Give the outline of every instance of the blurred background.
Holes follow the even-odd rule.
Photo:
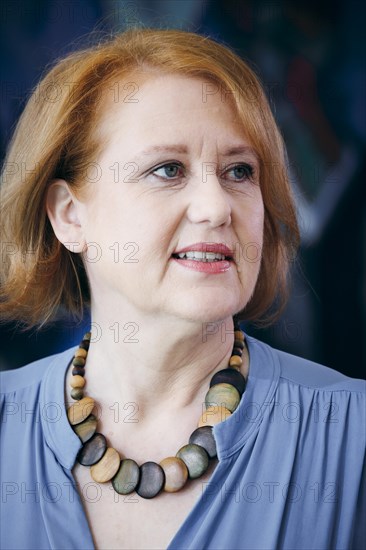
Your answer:
[[[366,136],[365,85],[366,48],[364,27],[366,4],[360,0],[148,0],[2,0],[0,7],[1,123],[1,160],[4,155],[15,124],[31,91],[49,63],[88,42],[90,31],[105,32],[122,30],[137,25],[188,30],[204,34],[231,47],[252,66],[262,81],[288,148],[290,176],[297,202],[301,232],[301,249],[293,270],[293,285],[288,306],[279,321],[268,329],[260,329],[248,324],[242,325],[246,331],[273,346],[326,365],[352,377],[364,378],[366,361],[366,269],[365,146]],[[90,322],[87,316],[79,327],[63,320],[41,332],[19,333],[14,324],[0,327],[0,369],[14,368],[77,344]]]

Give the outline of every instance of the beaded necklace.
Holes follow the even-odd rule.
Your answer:
[[[155,497],[163,490],[170,493],[178,491],[183,488],[188,479],[197,479],[208,470],[209,461],[217,456],[216,444],[213,434],[213,426],[225,420],[235,411],[245,390],[246,380],[239,370],[242,364],[242,355],[245,345],[245,335],[234,320],[234,346],[227,368],[219,371],[212,378],[205,399],[205,410],[199,419],[198,426],[191,435],[188,444],[180,448],[174,457],[167,457],[158,464],[150,461],[139,466],[134,460],[127,458],[121,459],[118,451],[108,445],[105,436],[97,431],[97,418],[91,413],[96,401],[90,397],[84,397],[85,375],[85,366],[91,338],[91,332],[85,334],[75,354],[72,362],[71,397],[76,401],[68,408],[67,415],[71,426],[83,444],[77,456],[77,461],[82,465],[90,467],[90,473],[93,480],[99,483],[111,482],[114,489],[118,494],[126,495],[135,491],[140,496],[147,499]]]

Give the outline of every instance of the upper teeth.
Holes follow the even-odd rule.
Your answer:
[[[187,252],[183,252],[178,254],[179,258],[183,259],[182,258],[186,257],[189,259],[209,260],[210,261],[217,259],[218,260],[223,260],[225,259],[225,255],[218,253],[205,252],[193,251],[189,251]]]

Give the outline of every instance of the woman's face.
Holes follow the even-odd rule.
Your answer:
[[[224,319],[242,309],[251,297],[258,277],[262,244],[264,211],[259,181],[259,163],[225,94],[204,92],[214,89],[208,82],[174,75],[155,75],[143,80],[134,79],[134,95],[126,94],[107,105],[98,134],[105,144],[102,154],[90,168],[88,176],[89,190],[87,200],[78,206],[85,239],[89,244],[85,258],[94,304],[108,312],[111,323],[125,312],[139,311],[155,315],[164,315],[202,321]],[[234,260],[214,262],[175,259],[172,255],[197,243],[211,243],[213,247],[225,244],[234,254]]]

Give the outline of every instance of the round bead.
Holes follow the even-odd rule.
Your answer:
[[[95,403],[91,397],[85,397],[78,402],[71,405],[68,409],[67,413],[70,424],[73,425],[78,424],[87,418],[92,411]]]
[[[237,356],[241,357],[242,355],[242,349],[238,348],[236,348],[234,347],[232,352],[232,356]]]
[[[137,464],[134,460],[130,459],[125,459],[120,462],[119,468],[116,474],[112,480],[112,484],[114,489],[117,493],[125,495],[132,493],[135,489],[139,481],[140,475],[140,470]]]
[[[136,493],[140,496],[147,499],[155,497],[162,489],[164,485],[165,479],[165,475],[163,470],[160,465],[154,462],[146,462],[140,466],[140,479],[138,484],[136,488]]]
[[[81,357],[86,359],[87,355],[87,351],[84,349],[80,348],[76,351],[75,355],[75,359],[77,357]]]
[[[82,367],[73,367],[72,371],[72,375],[76,375],[85,376],[85,369]]]
[[[209,458],[207,452],[203,448],[198,445],[194,444],[189,444],[184,446],[177,452],[176,456],[184,461],[187,467],[190,479],[194,479],[199,477],[205,473],[208,467],[209,463]]]
[[[74,357],[72,364],[77,367],[77,366],[82,367],[84,367],[86,362],[85,358],[81,357]]]
[[[79,400],[83,398],[84,397],[84,393],[82,389],[80,388],[73,388],[70,393],[71,397],[75,400]]]
[[[78,424],[73,427],[74,432],[77,434],[83,443],[87,442],[94,434],[96,430],[97,426],[97,418],[91,413],[84,421]]]
[[[241,357],[234,355],[233,357],[232,355],[229,361],[229,365],[232,366],[241,366],[243,361]]]
[[[206,410],[201,416],[199,420],[198,427],[207,426],[213,426],[226,420],[231,414],[229,410],[224,407],[218,406],[209,406]]]
[[[240,340],[235,340],[234,343],[233,347],[235,348],[244,349],[245,343],[244,345],[244,341]]]
[[[238,330],[234,332],[234,336],[235,340],[239,340],[244,341],[245,339],[244,333],[240,330]]]
[[[72,375],[70,383],[71,387],[76,388],[81,388],[85,386],[85,379],[83,376],[77,375]]]
[[[91,332],[89,331],[90,332],[86,332],[83,337],[83,340],[90,340],[91,336]]]
[[[231,413],[236,409],[240,401],[240,395],[237,389],[233,385],[225,383],[221,383],[215,385],[211,387],[207,393],[205,398],[205,402],[206,408],[213,406],[221,406],[227,408]]]
[[[120,462],[120,458],[118,452],[113,448],[109,446],[103,456],[96,464],[91,467],[90,472],[91,476],[96,482],[100,483],[104,483],[108,481],[114,477],[119,468]]]
[[[212,426],[203,426],[196,429],[191,435],[189,439],[189,443],[198,445],[204,448],[210,458],[214,458],[217,454],[216,443],[215,439],[213,435],[213,430]]]
[[[185,484],[188,478],[188,470],[186,464],[180,458],[176,457],[167,457],[160,462],[160,465],[163,470],[165,475],[165,479],[164,490],[167,492],[172,493],[180,490]]]
[[[103,456],[107,448],[107,444],[106,439],[103,434],[95,433],[93,437],[83,445],[77,456],[77,459],[79,463],[85,466],[91,466],[99,461]]]
[[[215,374],[211,380],[210,387],[211,387],[217,384],[224,383],[230,384],[235,387],[238,391],[241,396],[245,390],[246,385],[246,381],[244,377],[241,373],[234,369],[224,369],[219,371]]]

